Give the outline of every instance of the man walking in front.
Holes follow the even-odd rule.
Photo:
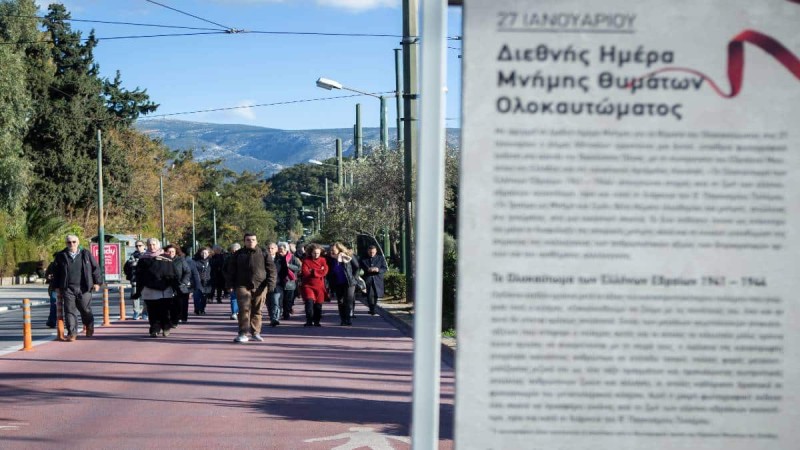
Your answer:
[[[227,269],[226,278],[227,287],[230,292],[235,292],[239,308],[238,322],[239,326],[239,333],[233,342],[244,343],[249,341],[247,333],[251,333],[252,340],[263,341],[261,336],[262,316],[262,308],[267,294],[275,289],[277,277],[273,259],[270,255],[259,248],[256,236],[248,232],[244,236],[244,246],[231,256]]]
[[[77,320],[77,313],[80,313],[82,323],[86,328],[86,336],[91,337],[94,332],[94,319],[91,309],[91,290],[99,291],[100,284],[102,284],[99,265],[89,250],[79,248],[79,238],[74,235],[66,235],[66,248],[55,255],[54,285],[57,296],[63,300],[63,310],[67,331],[67,341],[71,342],[76,340],[78,331]]]
[[[377,254],[377,247],[374,245],[369,245],[367,252],[368,256],[361,259],[360,264],[364,271],[364,278],[367,290],[367,302],[369,309],[369,314],[374,315],[377,304],[380,298],[384,296],[384,274],[388,269],[384,256]]]

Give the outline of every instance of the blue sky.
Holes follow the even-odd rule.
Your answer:
[[[346,95],[346,91],[326,91],[315,86],[315,80],[320,76],[336,80],[346,86],[369,92],[394,91],[394,49],[399,47],[400,38],[301,36],[283,36],[251,34],[232,34],[103,41],[102,37],[190,32],[194,31],[72,22],[73,28],[87,32],[93,27],[101,41],[94,54],[103,75],[112,78],[116,70],[121,70],[124,86],[145,88],[153,100],[161,105],[156,115],[206,109]],[[229,27],[247,30],[385,34],[402,35],[401,0],[157,0],[162,3]],[[350,128],[355,122],[355,103],[362,103],[363,126],[377,127],[379,123],[379,101],[371,96],[346,99],[175,116],[171,118],[205,122],[246,124],[285,129]],[[134,22],[206,28],[213,25],[142,0],[68,0],[62,1],[75,19]],[[451,49],[448,54],[448,118],[460,117],[460,51]],[[461,8],[450,8],[448,35],[461,35]],[[392,97],[388,109],[390,127],[397,116]],[[449,47],[461,48],[461,41],[450,41]],[[39,1],[42,13],[49,1]],[[449,120],[448,126],[458,126],[458,120]]]

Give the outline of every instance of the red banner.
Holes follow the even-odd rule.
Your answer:
[[[104,246],[104,259],[105,277],[106,281],[121,281],[121,267],[120,252],[121,248],[119,243],[106,243]],[[91,247],[91,251],[96,260],[99,262],[98,253],[98,244],[92,242]]]

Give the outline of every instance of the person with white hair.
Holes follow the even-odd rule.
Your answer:
[[[147,250],[141,257],[137,265],[137,286],[132,298],[142,298],[147,305],[149,316],[149,332],[151,337],[157,337],[160,332],[165,337],[169,336],[172,327],[169,312],[175,292],[174,287],[177,280],[177,273],[173,261],[163,252],[159,239],[151,238],[147,240]]]
[[[66,328],[65,340],[69,342],[76,341],[78,332],[77,323],[77,313],[81,315],[81,320],[86,329],[86,336],[91,337],[94,333],[94,318],[91,308],[92,290],[97,291],[102,283],[99,265],[92,254],[87,250],[80,247],[80,240],[75,234],[68,234],[65,240],[66,248],[56,254],[52,286],[54,287],[57,297],[62,300]]]

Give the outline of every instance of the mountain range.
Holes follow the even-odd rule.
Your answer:
[[[193,149],[196,160],[221,159],[223,166],[235,171],[264,172],[267,177],[286,167],[305,162],[311,159],[322,160],[335,157],[335,139],[342,139],[343,152],[344,156],[352,156],[354,149],[353,129],[285,130],[237,124],[221,124],[162,119],[150,119],[137,122],[136,127],[151,137],[161,141],[171,150],[186,150]],[[379,128],[364,128],[362,132],[365,148],[379,143]],[[460,129],[450,128],[447,132],[447,144],[456,147],[460,145]],[[396,133],[395,129],[389,129],[390,140]]]

